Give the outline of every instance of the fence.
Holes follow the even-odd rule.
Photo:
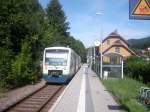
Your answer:
[[[106,70],[108,74],[108,78],[123,78],[123,60],[121,64],[116,64],[118,65],[114,64],[103,64],[102,67],[102,77],[104,77],[104,73]],[[92,65],[92,68],[97,74],[98,75],[100,76],[101,72],[100,74],[100,61],[96,61],[96,63]]]
[[[122,78],[122,68],[123,70],[122,64],[118,65],[103,65],[103,70],[102,68],[103,72],[104,75],[104,71],[107,71],[108,73],[108,77]]]

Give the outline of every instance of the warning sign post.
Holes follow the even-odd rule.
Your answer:
[[[148,20],[150,19],[150,0],[129,0],[129,18],[132,19],[142,19],[145,20],[143,19]]]

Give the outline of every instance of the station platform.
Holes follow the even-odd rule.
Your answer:
[[[111,95],[102,84],[100,81],[100,80],[96,74],[85,64],[84,64],[74,77],[61,95],[57,100],[53,106],[49,111],[50,112],[113,112],[119,112],[120,110],[120,105],[116,103],[116,102]]]

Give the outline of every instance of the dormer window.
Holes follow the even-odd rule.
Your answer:
[[[110,40],[107,40],[107,45],[110,45]]]
[[[120,48],[118,47],[116,47],[115,50],[116,53],[120,53]]]

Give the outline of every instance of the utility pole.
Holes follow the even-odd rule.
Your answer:
[[[103,53],[102,48],[102,42],[103,44],[102,39],[103,35],[102,24],[102,20],[101,23],[101,38],[100,51],[101,51],[100,54],[100,77],[102,80],[102,73],[103,69],[102,71],[103,67],[102,69],[103,63],[102,54],[103,56],[102,51]],[[95,14],[97,15],[101,15],[102,17],[103,13],[99,12]]]

